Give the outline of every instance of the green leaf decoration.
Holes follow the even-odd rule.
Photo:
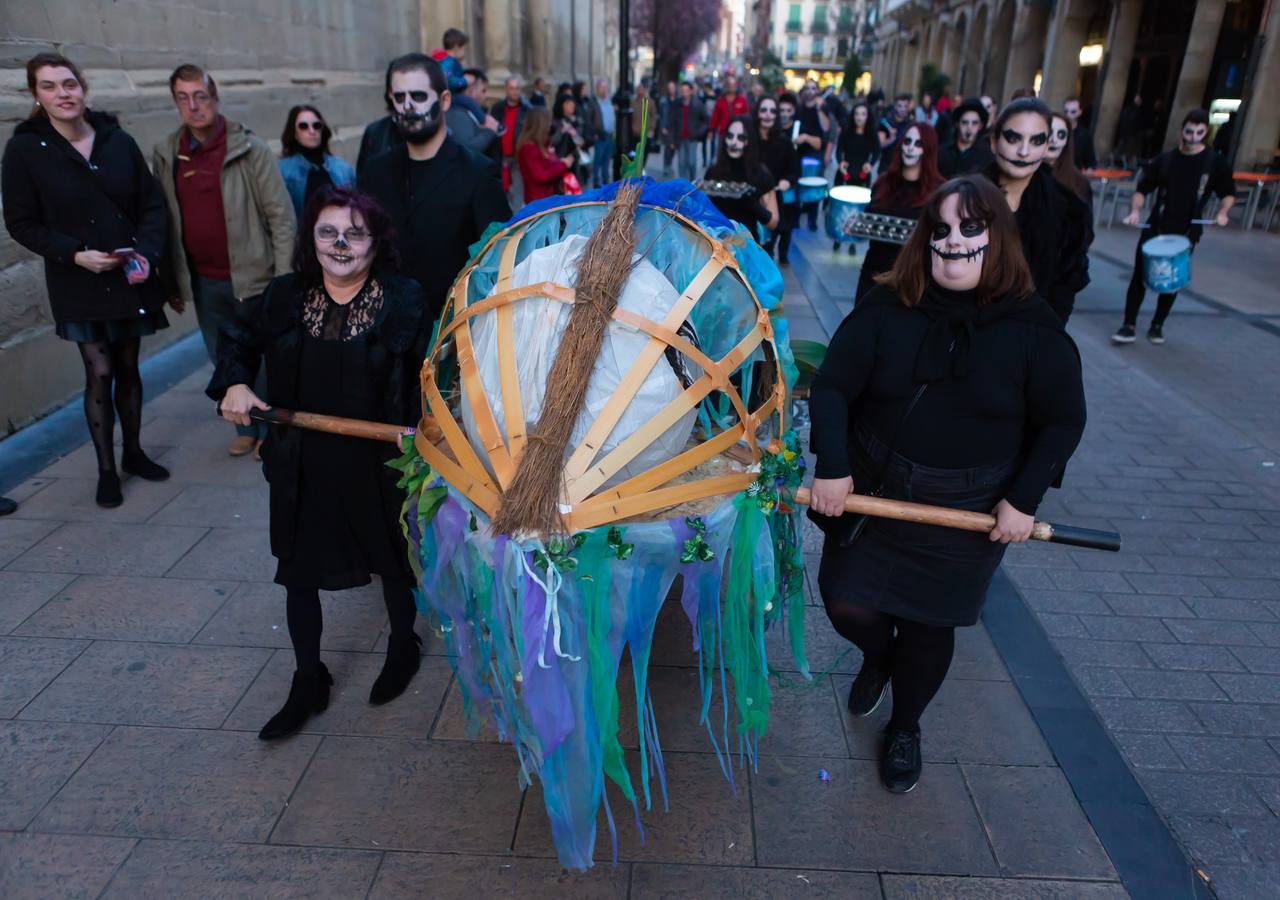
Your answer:
[[[626,162],[621,168],[621,176],[623,180],[642,177],[645,161],[645,154],[647,139],[647,127],[648,113],[651,103],[645,103],[642,107],[641,136],[636,148],[634,158]]]
[[[634,550],[634,545],[630,544],[624,543],[622,530],[616,526],[609,529],[607,536],[607,545],[616,558],[621,561],[625,561],[631,557]]]

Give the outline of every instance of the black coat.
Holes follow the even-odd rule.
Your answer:
[[[384,291],[383,306],[367,339],[349,344],[349,352],[362,354],[349,368],[351,372],[374,373],[373,377],[351,385],[348,394],[367,398],[367,416],[376,421],[416,427],[421,417],[420,371],[433,331],[421,288],[410,279],[394,276],[378,276]],[[266,361],[266,402],[273,407],[297,410],[304,327],[300,313],[306,292],[297,273],[291,273],[272,279],[252,316],[245,320],[230,319],[222,323],[214,375],[205,393],[218,402],[233,384],[255,384],[260,358]],[[271,426],[261,450],[264,474],[270,486],[270,534],[272,553],[279,558],[292,558],[301,470],[300,430]],[[394,486],[399,475],[389,468],[385,475]]]
[[[504,222],[511,216],[498,165],[446,138],[427,168],[427,175],[414,196],[410,196],[410,162],[406,147],[397,147],[374,160],[359,177],[359,188],[377,199],[389,213],[396,230],[402,274],[415,278],[424,288],[430,319],[438,318],[450,286],[468,261],[470,245],[478,240],[492,222]]]
[[[366,165],[374,158],[396,147],[402,146],[404,142],[390,114],[366,126],[363,133],[356,164],[357,177],[363,175]]]
[[[158,276],[168,230],[165,197],[135,142],[110,115],[89,110],[86,116],[96,135],[89,162],[58,133],[44,116],[20,123],[5,148],[0,179],[6,227],[16,242],[44,258],[47,289],[57,324],[133,318],[159,309],[163,303]],[[123,266],[98,275],[74,263],[74,254],[83,250],[111,251],[131,246],[148,259],[153,275],[141,285],[128,285]]]

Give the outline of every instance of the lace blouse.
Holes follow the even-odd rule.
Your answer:
[[[309,292],[303,305],[302,320],[307,332],[312,338],[330,341],[349,341],[357,339],[372,328],[383,305],[383,290],[381,284],[374,278],[370,276],[355,297],[345,304],[339,304],[332,299],[322,285],[315,287]]]

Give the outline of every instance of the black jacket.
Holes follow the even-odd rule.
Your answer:
[[[367,126],[363,133],[356,164],[357,177],[363,176],[365,168],[369,161],[393,148],[402,146],[404,142],[390,114]]]
[[[423,286],[431,319],[438,317],[451,284],[468,261],[470,245],[478,240],[492,222],[505,222],[511,215],[497,164],[446,138],[434,158],[424,165],[425,175],[411,197],[411,163],[406,148],[400,146],[375,159],[359,177],[359,188],[377,199],[389,213],[395,227],[402,274],[415,278]]]
[[[383,305],[371,332],[362,340],[346,346],[363,358],[353,361],[348,371],[359,374],[358,383],[344,386],[351,397],[366,398],[369,418],[376,421],[416,427],[421,417],[420,371],[433,332],[422,292],[414,280],[395,276],[378,276],[384,291]],[[224,321],[220,333],[215,371],[205,393],[218,402],[233,384],[255,384],[260,358],[266,361],[266,402],[273,407],[297,410],[304,327],[300,313],[306,292],[296,272],[273,278],[249,319]],[[300,430],[272,425],[262,448],[263,470],[270,487],[270,534],[272,553],[279,558],[291,558],[294,539],[300,475]],[[399,476],[389,468],[385,473],[393,485]]]
[[[20,123],[6,146],[0,176],[5,224],[15,241],[44,258],[47,289],[56,323],[132,318],[157,309],[164,303],[158,277],[168,226],[165,197],[134,140],[120,128],[114,116],[90,110],[86,117],[96,133],[90,161],[86,161],[43,116]],[[111,251],[131,246],[148,259],[153,274],[142,285],[128,285],[122,266],[98,275],[73,263],[75,253],[82,250]]]
[[[984,171],[994,163],[994,156],[985,132],[966,150],[961,151],[954,141],[946,144],[940,149],[938,164],[939,170],[945,179]]]
[[[1022,247],[1034,281],[1036,290],[1065,323],[1071,314],[1075,296],[1090,283],[1088,251],[1094,237],[1091,210],[1081,198],[1054,178],[1049,167],[1043,163],[1032,177],[1024,192],[1015,215],[1022,241]],[[998,185],[998,167],[994,164],[986,170],[990,178]]]

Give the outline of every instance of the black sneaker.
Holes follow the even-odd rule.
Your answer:
[[[910,792],[918,782],[922,771],[921,750],[921,736],[918,728],[913,731],[907,731],[891,728],[885,732],[879,770],[882,783],[887,790],[893,793],[902,794]]]
[[[864,717],[871,715],[881,704],[888,690],[890,679],[890,672],[864,662],[863,666],[852,684],[847,701],[847,708],[853,716]]]
[[[1113,343],[1122,344],[1130,344],[1135,342],[1136,338],[1136,330],[1133,325],[1125,324],[1114,333],[1111,338]]]
[[[1165,339],[1163,333],[1162,324],[1152,323],[1149,327],[1147,334],[1147,338],[1150,343],[1158,345],[1165,343]]]

